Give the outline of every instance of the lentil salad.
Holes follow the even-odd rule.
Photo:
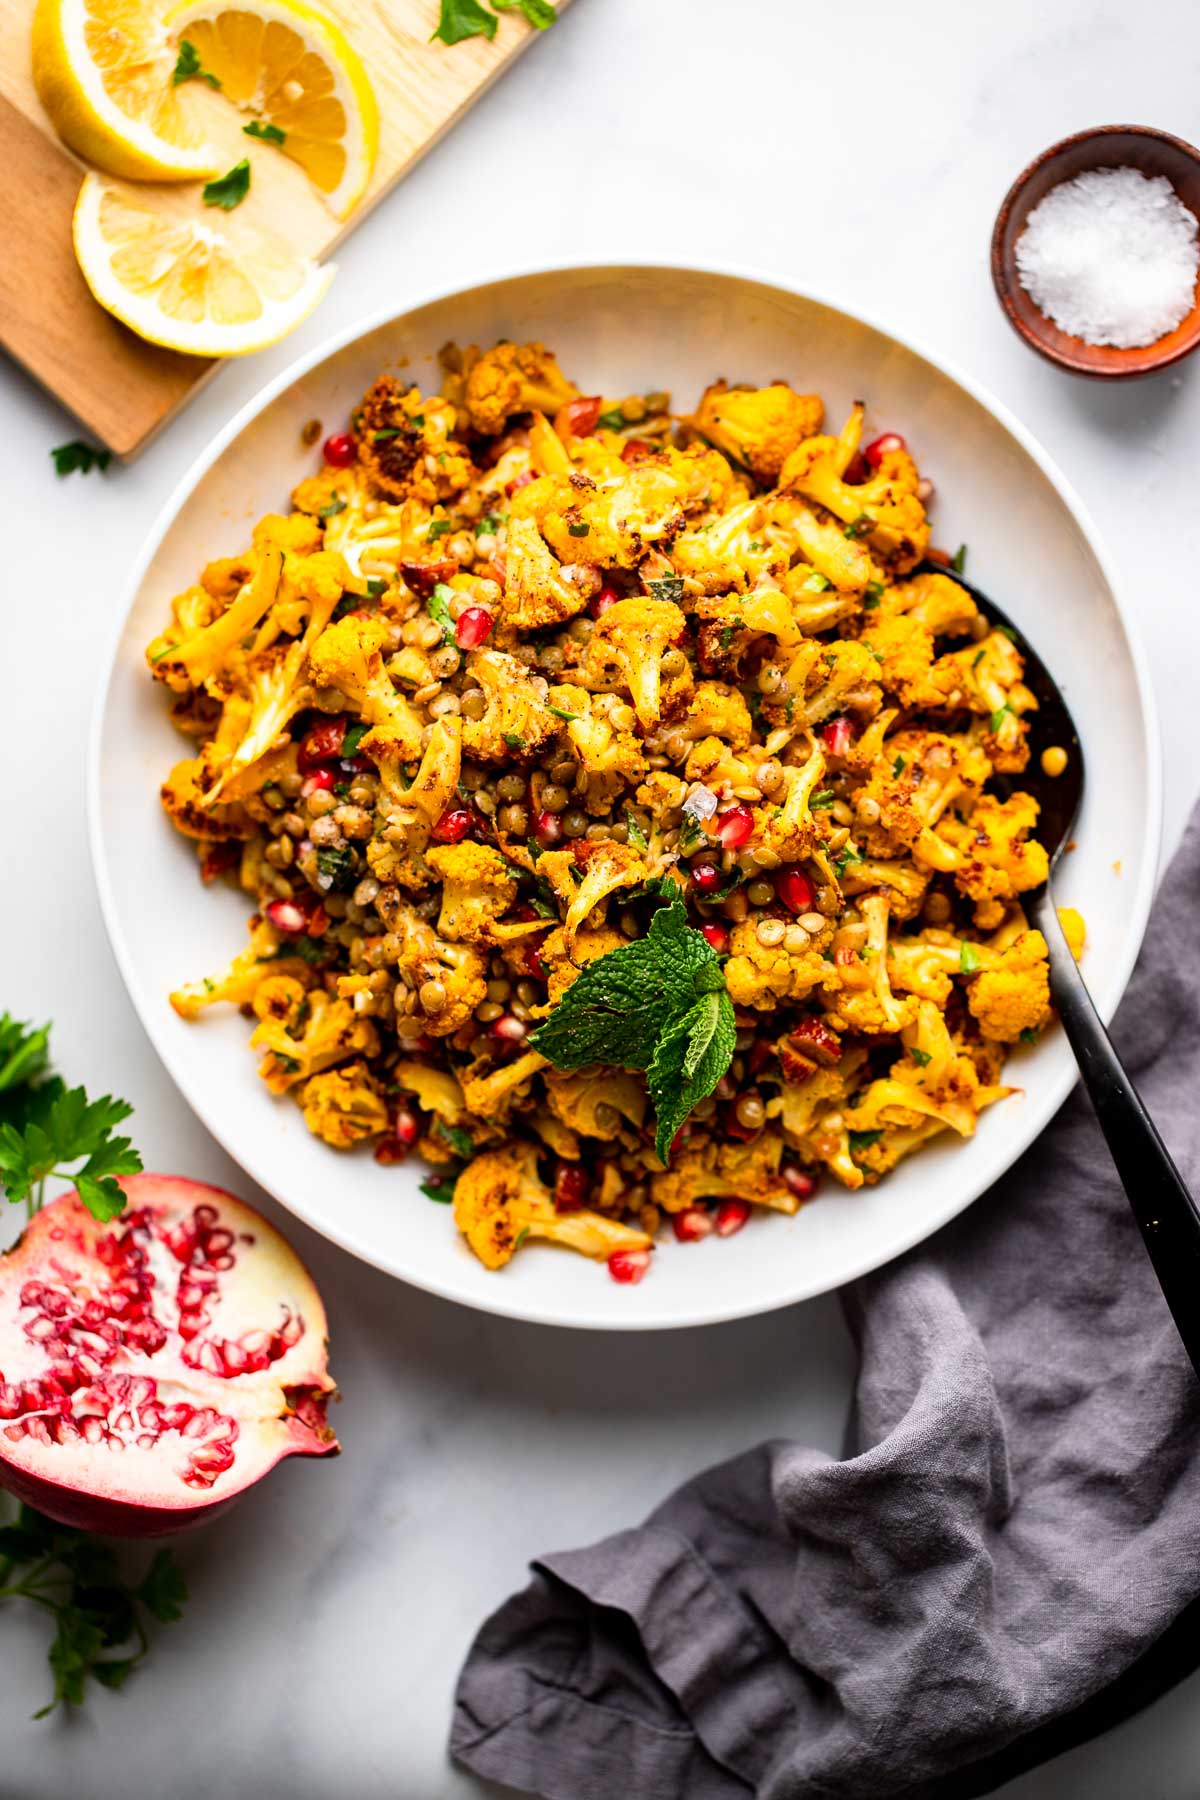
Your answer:
[[[334,1149],[369,1143],[384,1164],[420,1153],[475,1255],[497,1269],[530,1237],[606,1259],[617,1280],[639,1280],[665,1219],[682,1240],[740,1230],[755,1206],[794,1213],[827,1170],[850,1189],[872,1182],[937,1133],[972,1134],[980,1111],[1001,1096],[1005,1046],[1037,1035],[1050,1016],[1045,942],[1022,915],[1019,896],[1046,876],[1032,797],[989,793],[990,777],[1024,768],[1030,694],[1015,645],[988,625],[951,573],[914,572],[929,550],[928,486],[895,433],[864,445],[860,404],[836,437],[825,433],[822,401],[778,381],[760,389],[711,385],[690,415],[674,415],[668,395],[583,396],[542,345],[499,344],[486,352],[447,346],[437,395],[381,375],[284,514],[260,520],[247,551],[207,565],[146,654],[194,748],[162,785],[167,815],[196,844],[203,878],[232,880],[254,899],[249,945],[222,974],[171,995],[185,1018],[226,1000],[252,1015],[262,1078]],[[654,920],[679,908],[714,968],[732,1021],[726,1064],[669,1141],[655,1144],[644,1059],[575,1066],[538,1048],[610,956],[654,937]]]

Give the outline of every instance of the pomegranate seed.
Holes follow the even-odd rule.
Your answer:
[[[637,1284],[643,1279],[649,1267],[652,1252],[648,1248],[614,1252],[606,1261],[610,1275],[616,1282],[623,1284]]]
[[[647,441],[637,438],[631,438],[626,441],[621,452],[621,460],[627,464],[633,464],[644,460],[654,452],[654,445]]]
[[[748,1203],[740,1199],[729,1199],[722,1202],[717,1212],[715,1226],[716,1235],[723,1238],[732,1236],[744,1226],[749,1218],[750,1208]]]
[[[693,886],[701,893],[712,893],[720,887],[722,879],[721,872],[715,864],[707,862],[691,865],[690,874]]]
[[[397,1108],[394,1118],[392,1130],[396,1138],[407,1147],[415,1145],[421,1134],[421,1126],[417,1114],[408,1106],[402,1105]]]
[[[314,770],[305,779],[300,790],[302,798],[309,798],[314,792],[331,790],[335,784],[335,774],[327,767],[321,767]]]
[[[517,1043],[522,1041],[527,1034],[528,1028],[527,1023],[510,1014],[496,1019],[490,1026],[491,1035],[502,1041]]]
[[[506,484],[505,490],[507,497],[511,498],[520,489],[529,484],[537,478],[532,470],[527,470]]]
[[[784,871],[776,882],[776,894],[794,915],[812,911],[815,904],[815,893],[812,883],[801,870],[793,868]]]
[[[562,834],[562,822],[560,816],[547,810],[541,810],[534,817],[534,834],[543,844],[553,844],[560,841]]]
[[[864,459],[872,470],[878,469],[885,454],[905,450],[905,439],[897,433],[884,433],[865,446],[863,452]]]
[[[589,1173],[581,1163],[574,1163],[559,1159],[556,1166],[553,1194],[556,1211],[563,1212],[578,1210],[584,1205],[588,1196],[590,1185]]]
[[[843,757],[848,753],[852,739],[852,727],[848,716],[840,715],[827,722],[822,730],[822,738],[826,748],[832,756]]]
[[[618,602],[621,597],[615,589],[606,584],[591,601],[588,608],[590,615],[597,619]]]
[[[856,486],[862,484],[869,478],[871,470],[864,456],[861,451],[856,451],[851,457],[844,473],[843,479],[846,485]]]
[[[712,1232],[714,1225],[713,1217],[707,1209],[700,1207],[690,1207],[672,1215],[672,1226],[676,1239],[681,1242],[697,1241],[707,1236]]]
[[[458,619],[455,628],[455,641],[460,649],[468,650],[479,646],[485,641],[493,629],[494,617],[489,610],[481,606],[475,606],[465,609]]]
[[[288,935],[299,935],[307,933],[308,923],[307,916],[294,901],[279,899],[268,904],[265,909],[266,917],[276,929]]]
[[[701,926],[701,934],[710,945],[718,954],[722,954],[727,950],[729,941],[729,933],[726,927],[719,924],[710,922]]]
[[[749,805],[739,804],[720,814],[717,823],[717,836],[723,848],[732,850],[741,846],[751,837],[754,827],[754,817]]]
[[[340,756],[348,722],[344,716],[339,715],[322,721],[307,732],[301,741],[298,754],[298,768],[303,773],[311,772],[319,763],[335,760]]]
[[[405,1161],[408,1155],[408,1147],[392,1136],[384,1136],[376,1145],[373,1152],[374,1160],[382,1166],[388,1167],[397,1165]]]
[[[952,556],[943,549],[930,545],[926,551],[926,558],[948,567],[952,565]]]
[[[548,980],[548,971],[536,946],[531,945],[525,950],[524,967],[526,972],[531,978],[543,982]]]
[[[595,430],[602,407],[602,396],[580,396],[568,403],[558,416],[566,428],[565,434],[580,437],[589,435]]]
[[[809,1200],[817,1190],[817,1181],[811,1174],[794,1164],[787,1164],[782,1170],[782,1177],[789,1190],[801,1200]]]
[[[337,468],[349,468],[357,462],[357,445],[353,436],[347,433],[338,433],[327,438],[323,447],[323,455],[327,464]]]
[[[445,811],[433,827],[431,835],[438,843],[457,844],[467,835],[471,825],[471,812],[465,808],[456,808]]]

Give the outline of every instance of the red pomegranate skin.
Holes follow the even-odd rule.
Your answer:
[[[96,1222],[72,1192],[44,1206],[0,1263],[0,1485],[58,1523],[107,1535],[154,1538],[215,1519],[285,1457],[335,1454],[340,1447],[324,1413],[335,1386],[327,1371],[326,1314],[310,1275],[281,1234],[255,1210],[220,1189],[175,1177],[144,1174],[122,1180],[127,1210],[107,1226]]]

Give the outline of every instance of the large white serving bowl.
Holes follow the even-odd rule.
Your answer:
[[[833,303],[742,274],[674,267],[606,266],[527,273],[423,300],[399,316],[371,321],[297,363],[240,413],[192,469],[166,508],[135,568],[96,716],[89,775],[91,841],[104,915],[122,976],[154,1045],[194,1111],[245,1170],[313,1228],[380,1269],[467,1305],[534,1321],[611,1329],[667,1328],[738,1318],[816,1295],[885,1262],[949,1221],[1003,1173],[1046,1124],[1074,1082],[1074,1064],[1060,1032],[1012,1058],[1009,1076],[1023,1091],[987,1111],[972,1142],[937,1141],[875,1188],[849,1195],[830,1180],[797,1217],[756,1216],[738,1237],[688,1246],[664,1241],[640,1287],[617,1286],[602,1266],[549,1246],[528,1245],[504,1272],[487,1273],[457,1236],[449,1209],[421,1196],[419,1165],[380,1168],[368,1153],[338,1154],[310,1135],[295,1104],[273,1098],[257,1078],[245,1020],[222,1007],[189,1026],[171,1012],[166,995],[182,982],[221,968],[245,942],[248,901],[231,891],[203,889],[191,849],[169,826],[157,802],[161,776],[187,749],[168,721],[162,690],[149,679],[143,648],[167,621],[169,601],[209,559],[240,550],[264,511],[286,509],[290,488],[318,464],[299,436],[310,417],[336,430],[380,370],[401,367],[423,386],[435,380],[434,355],[446,340],[544,339],[585,393],[668,390],[685,406],[716,376],[758,383],[779,377],[824,395],[835,428],[854,397],[867,400],[869,432],[900,430],[937,486],[935,541],[970,544],[970,574],[1030,633],[1069,699],[1087,752],[1088,790],[1075,853],[1065,858],[1055,895],[1085,913],[1089,933],[1084,969],[1102,1014],[1111,1015],[1130,975],[1152,899],[1160,832],[1160,750],[1146,666],[1114,568],[1081,504],[1053,463],[1016,421],[966,377]]]

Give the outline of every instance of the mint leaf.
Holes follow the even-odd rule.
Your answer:
[[[656,1153],[664,1164],[669,1162],[671,1146],[677,1133],[698,1102],[711,1094],[728,1068],[733,1055],[736,1032],[733,1004],[722,986],[722,991],[705,993],[662,1035],[647,1073],[647,1087],[656,1111]]]
[[[205,205],[217,207],[228,212],[233,210],[243,202],[249,191],[251,179],[249,159],[242,159],[224,175],[207,183],[202,190],[202,199]]]
[[[429,42],[439,41],[450,46],[480,34],[489,39],[494,38],[498,25],[498,18],[473,0],[441,0],[439,22]]]

